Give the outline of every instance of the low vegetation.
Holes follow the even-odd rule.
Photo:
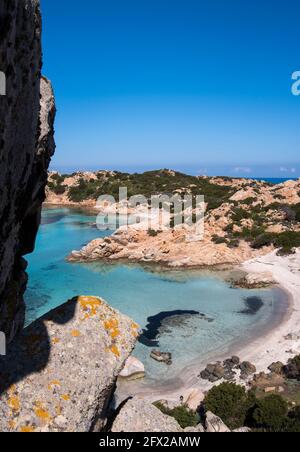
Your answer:
[[[190,410],[184,405],[179,406],[172,409],[166,407],[160,402],[153,403],[161,412],[174,418],[182,428],[191,427],[196,426],[200,421],[200,415],[196,412],[194,412]]]
[[[283,375],[285,379],[283,394],[274,393],[267,394],[258,389],[252,389],[247,392],[244,387],[233,383],[226,382],[212,388],[207,394],[204,400],[203,405],[205,411],[211,411],[222,419],[225,424],[231,429],[247,426],[254,431],[281,432],[300,432],[300,400],[299,396],[300,392],[300,355],[290,359],[287,365],[283,369]]]
[[[212,183],[207,179],[188,175],[178,172],[174,172],[167,170],[159,170],[155,171],[150,171],[140,174],[136,173],[132,174],[119,172],[107,173],[99,172],[97,177],[87,181],[83,177],[79,179],[78,183],[68,189],[68,197],[71,202],[79,202],[90,199],[96,200],[99,196],[105,194],[117,197],[119,193],[119,187],[127,187],[128,193],[128,197],[140,194],[145,196],[148,200],[152,195],[159,194],[166,194],[185,193],[193,195],[204,195],[209,209],[213,209],[228,201],[234,192],[233,188]],[[59,185],[62,185],[66,175],[62,176],[56,174],[52,175],[48,186],[52,189],[56,184],[55,179],[59,181]]]

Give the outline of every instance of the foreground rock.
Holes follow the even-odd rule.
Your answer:
[[[122,407],[113,424],[112,432],[183,432],[183,429],[179,425],[175,419],[162,413],[158,408],[146,401],[137,398],[133,398],[125,403],[126,404]]]
[[[41,76],[41,20],[38,0],[11,0],[0,2],[0,17],[1,37],[0,42],[1,70],[6,76],[6,95],[0,97],[0,144],[1,162],[0,185],[0,331],[5,332],[8,343],[23,328],[25,307],[23,297],[27,282],[26,263],[21,256],[32,252],[40,220],[41,205],[45,198],[44,192],[47,181],[47,169],[55,147],[53,137],[53,125],[55,113],[54,99],[50,83]]]
[[[129,380],[127,381],[143,378],[145,375],[145,368],[142,362],[140,361],[136,358],[132,356],[129,356],[129,357],[126,361],[125,365],[119,376],[120,379]]]
[[[206,426],[206,432],[210,433],[214,433],[216,432],[221,433],[226,432],[230,432],[230,430],[219,417],[210,412],[207,412],[206,415],[205,428]]]
[[[83,432],[102,429],[106,421],[106,410],[117,378],[134,346],[137,336],[138,326],[129,319],[110,307],[101,299],[94,297],[80,297],[72,300],[41,318],[25,329],[21,335],[9,347],[7,356],[0,359],[0,431],[35,432],[47,431],[56,432]]]

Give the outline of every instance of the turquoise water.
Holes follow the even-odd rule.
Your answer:
[[[172,377],[183,367],[196,359],[202,359],[228,347],[234,342],[246,340],[273,321],[278,309],[281,294],[277,290],[259,291],[252,291],[232,289],[219,277],[194,271],[178,271],[156,272],[136,266],[97,264],[69,264],[65,259],[72,249],[78,249],[96,237],[107,235],[107,232],[100,232],[94,227],[95,217],[82,211],[67,208],[57,209],[44,209],[42,217],[42,223],[37,240],[36,251],[28,257],[29,286],[25,296],[27,307],[27,322],[31,321],[76,295],[99,295],[112,305],[135,320],[144,329],[148,323],[148,336],[154,335],[155,317],[150,323],[147,319],[165,311],[168,315],[177,309],[181,315],[167,317],[158,328],[159,335],[152,341],[148,339],[137,344],[135,355],[145,363],[148,377],[156,379]],[[151,346],[162,351],[170,351],[173,356],[173,364],[169,366],[157,363],[150,358]],[[245,297],[261,297],[263,304],[256,312],[249,313],[245,304]]]

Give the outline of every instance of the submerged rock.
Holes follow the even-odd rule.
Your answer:
[[[245,309],[241,310],[240,313],[242,314],[246,314],[253,315],[257,313],[262,307],[264,303],[263,302],[261,298],[256,296],[252,296],[254,297],[248,297],[244,299],[245,305],[246,305]]]
[[[92,430],[101,430],[106,423],[106,412],[116,380],[135,344],[139,327],[127,317],[114,310],[98,297],[77,297],[51,312],[24,329],[22,333],[8,348],[7,357],[0,357],[0,431],[15,431],[86,432]]]
[[[138,340],[145,345],[151,347],[155,347],[159,345],[159,336],[168,332],[170,332],[170,328],[182,327],[186,326],[186,322],[194,316],[199,316],[203,319],[204,314],[200,314],[200,312],[192,310],[176,310],[172,311],[161,312],[153,316],[147,318],[148,322],[141,335]]]
[[[166,363],[164,364],[171,365],[172,363],[172,354],[168,352],[161,352],[157,350],[155,350],[151,352],[150,357],[155,360],[159,362]]]

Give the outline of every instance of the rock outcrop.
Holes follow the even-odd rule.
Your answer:
[[[0,357],[0,431],[38,432],[42,431],[59,432],[73,432],[100,431],[105,424],[108,405],[115,387],[116,379],[133,348],[138,334],[138,326],[128,318],[110,307],[101,299],[94,297],[78,297],[51,312],[27,327],[9,347],[7,357]],[[139,412],[138,417],[143,415]]]
[[[24,310],[23,295],[26,285],[26,261],[21,257],[33,251],[36,234],[40,221],[41,204],[44,200],[44,193],[47,180],[47,170],[50,159],[54,151],[53,126],[55,111],[54,99],[50,82],[41,76],[41,20],[38,0],[10,0],[0,2],[0,70],[6,75],[6,95],[0,97],[0,153],[1,161],[0,184],[0,331],[5,332],[8,343],[22,329],[24,320]]]
[[[160,410],[150,403],[144,400],[136,398],[134,398],[127,401],[123,407],[122,407],[113,424],[112,432],[183,432],[183,429],[179,425],[175,419],[162,413]]]

